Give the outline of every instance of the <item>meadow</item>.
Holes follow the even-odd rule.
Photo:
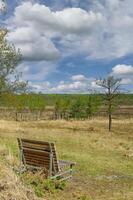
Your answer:
[[[89,120],[81,121],[72,120],[70,121],[61,120],[49,121],[25,122],[6,121],[2,120],[0,122],[0,194],[0,200],[18,199],[29,200],[27,199],[66,200],[70,199],[75,200],[77,199],[82,200],[133,200],[133,119],[118,120],[114,120],[111,134],[108,131],[108,121],[104,118],[97,118]],[[49,185],[49,190],[44,189],[41,185],[33,183],[37,177],[32,176],[32,182],[29,174],[24,177],[21,177],[14,172],[13,168],[19,165],[18,147],[16,138],[18,137],[27,138],[32,139],[55,142],[57,149],[59,159],[71,160],[77,162],[75,173],[72,180],[67,182],[64,188],[56,190],[51,189]]]

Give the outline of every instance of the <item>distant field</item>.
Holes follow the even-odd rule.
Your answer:
[[[6,200],[10,199],[5,195],[16,197],[21,200],[20,196],[24,199],[39,199],[34,196],[32,189],[31,191],[31,197],[26,196],[28,189],[24,182],[20,181],[16,176],[12,170],[12,166],[17,166],[19,162],[18,155],[18,150],[16,138],[21,137],[46,141],[54,141],[56,144],[59,158],[69,160],[76,161],[77,165],[76,168],[76,172],[73,178],[64,190],[56,192],[52,194],[46,193],[42,199],[51,200],[66,200],[70,199],[75,200],[132,200],[133,198],[133,119],[123,120],[114,120],[112,132],[108,132],[108,127],[107,120],[103,118],[83,121],[66,121],[62,120],[52,121],[24,122],[0,121],[0,174],[4,173],[8,175],[3,179],[2,175],[0,175],[0,188],[1,192],[0,195],[6,196]],[[8,181],[13,183],[14,180],[14,185],[8,186]],[[5,188],[1,189],[3,182],[4,180]],[[16,188],[16,182],[18,185],[16,194],[15,192]]]

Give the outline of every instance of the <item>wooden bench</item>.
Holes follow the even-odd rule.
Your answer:
[[[73,162],[66,161],[60,160],[58,160],[56,151],[55,144],[50,142],[37,141],[35,140],[23,139],[17,138],[20,151],[20,173],[21,173],[28,169],[34,169],[32,170],[42,169],[46,172],[47,178],[56,179],[67,179],[72,177],[73,170],[73,166],[77,163]]]

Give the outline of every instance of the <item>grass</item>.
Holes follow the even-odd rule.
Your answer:
[[[42,184],[39,188],[39,182],[34,192],[39,196],[43,196],[42,192],[46,199],[50,200],[54,199],[59,200],[75,199],[88,200],[133,200],[133,119],[119,120],[114,120],[112,132],[110,134],[107,129],[108,125],[106,119],[94,119],[86,121],[48,121],[26,122],[22,122],[0,121],[0,155],[2,155],[0,161],[1,165],[8,167],[11,166],[17,166],[19,161],[18,156],[18,150],[16,138],[21,137],[32,139],[48,141],[55,141],[60,160],[61,159],[71,160],[77,162],[76,171],[72,181],[66,186],[64,190],[56,190],[56,192],[44,192],[45,186],[51,184],[45,182],[41,190]],[[28,179],[23,179],[21,182],[25,185]],[[30,185],[32,185],[29,179]],[[54,186],[48,186],[54,188]]]
[[[31,199],[33,200],[37,200],[37,199],[34,193],[31,188],[26,188],[22,182],[20,181],[19,177],[15,175],[11,167],[4,165],[4,163],[0,162],[0,200],[11,200],[15,199],[20,200],[27,200]]]

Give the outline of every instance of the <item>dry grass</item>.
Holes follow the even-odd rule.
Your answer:
[[[18,151],[16,139],[17,137],[21,137],[40,140],[55,141],[60,158],[76,161],[77,163],[76,173],[72,181],[65,190],[50,195],[46,195],[46,199],[53,200],[51,199],[62,200],[72,199],[74,200],[78,199],[85,200],[133,200],[133,119],[119,120],[114,120],[112,133],[110,134],[107,129],[108,126],[107,119],[94,119],[87,121],[48,121],[26,122],[22,122],[0,121],[0,153],[9,166],[16,166],[18,163]],[[13,173],[10,168],[10,173]],[[8,168],[6,168],[7,172]]]
[[[11,168],[7,167],[6,166],[1,164],[0,167],[0,200],[37,200],[37,196],[36,198],[32,190],[25,187],[20,181],[19,177],[16,175],[14,173]]]

